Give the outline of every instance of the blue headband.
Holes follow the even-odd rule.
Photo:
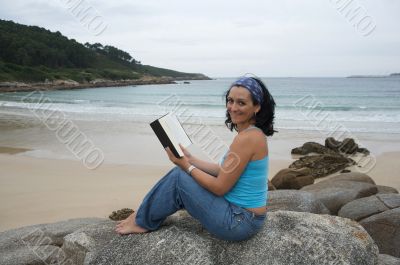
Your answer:
[[[263,102],[263,93],[262,88],[258,82],[254,79],[249,77],[243,77],[239,79],[232,84],[231,87],[235,86],[239,86],[244,87],[249,90],[249,92],[253,95],[257,102],[261,105]]]

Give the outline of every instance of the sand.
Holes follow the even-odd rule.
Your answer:
[[[3,122],[1,127],[0,143],[0,231],[29,225],[59,221],[71,218],[90,217],[107,217],[112,211],[123,208],[137,209],[145,195],[157,181],[169,171],[174,165],[169,161],[165,152],[147,124],[140,124],[132,122],[108,122],[76,121],[77,126],[105,153],[104,162],[96,169],[90,170],[57,139],[54,132],[39,123],[23,118],[7,117],[7,123]],[[361,139],[366,147],[370,149],[377,158],[375,167],[368,173],[377,184],[391,186],[400,190],[400,151],[398,141],[393,137],[373,137],[367,136]],[[294,161],[290,155],[290,150],[307,141],[316,141],[323,143],[324,135],[302,132],[282,132],[269,139],[270,157],[270,178]],[[214,133],[220,137],[222,142],[229,144],[234,135],[225,128],[221,126],[212,128]],[[188,150],[206,160],[206,155],[195,145]],[[18,119],[18,125],[12,122]]]
[[[1,170],[0,181],[0,231],[28,225],[51,222],[72,218],[87,217],[107,217],[112,211],[126,207],[137,209],[145,195],[158,180],[172,168],[173,164],[164,166],[150,165],[121,165],[105,164],[94,170],[88,170],[80,162],[68,160],[36,158],[23,156],[0,154],[0,166]],[[274,161],[271,172],[276,173],[280,168],[287,167],[288,161]]]

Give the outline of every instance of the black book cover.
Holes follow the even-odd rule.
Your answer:
[[[158,119],[149,124],[153,130],[164,148],[169,147],[172,152],[175,156],[175,157],[180,158],[180,156],[171,141],[162,127]]]

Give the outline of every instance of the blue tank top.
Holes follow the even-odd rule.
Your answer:
[[[268,191],[268,186],[267,184],[268,176],[269,158],[268,155],[263,158],[258,160],[249,161],[247,165],[238,180],[228,193],[224,195],[225,199],[234,204],[241,207],[246,208],[255,208],[259,207],[266,206],[267,195]],[[220,162],[221,166],[226,157],[227,153],[225,153]]]

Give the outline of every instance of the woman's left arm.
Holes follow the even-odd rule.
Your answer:
[[[217,177],[211,175],[197,168],[192,170],[191,175],[201,186],[218,196],[222,196],[230,190],[237,181],[254,153],[254,147],[253,142],[249,136],[250,135],[237,135],[229,148],[230,149],[220,169]],[[189,168],[190,164],[188,160],[185,156],[181,158],[176,158],[168,148],[166,150],[170,160],[185,171]]]

